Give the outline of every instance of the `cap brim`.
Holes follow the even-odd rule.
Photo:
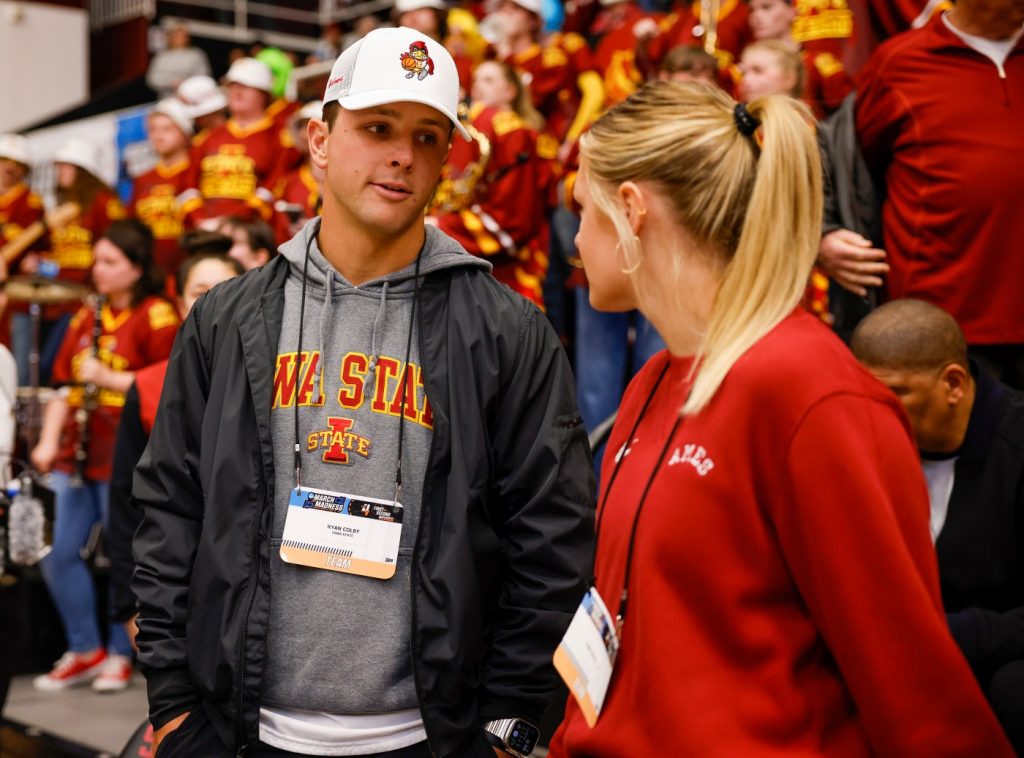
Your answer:
[[[451,121],[456,129],[467,142],[472,142],[472,138],[457,116],[428,96],[420,96],[407,90],[387,89],[380,89],[337,98],[339,105],[347,110],[360,110],[387,104],[403,102],[415,102],[430,106],[439,111]]]

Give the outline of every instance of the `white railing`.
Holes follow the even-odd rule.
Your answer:
[[[89,4],[90,26],[94,31],[136,18],[143,17],[151,19],[155,14],[156,0],[92,0]]]

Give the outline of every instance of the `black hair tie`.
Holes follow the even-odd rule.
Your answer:
[[[734,108],[734,117],[737,128],[740,133],[747,137],[753,136],[760,124],[747,109],[746,105],[742,103],[738,103]]]

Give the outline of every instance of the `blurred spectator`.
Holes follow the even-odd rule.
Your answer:
[[[309,159],[309,149],[306,128],[310,119],[322,117],[322,107],[319,100],[305,104],[298,113],[290,126],[297,149],[303,157],[302,165],[285,176],[279,184],[275,194],[279,198],[275,204],[277,212],[275,219],[277,239],[290,239],[310,219],[320,214],[321,191],[324,175],[323,171]]]
[[[968,360],[965,340],[955,321],[941,309],[916,299],[889,302],[867,316],[854,333],[851,346],[858,360],[900,399],[907,412],[922,459],[931,508],[931,536],[936,545],[943,603],[953,633],[1018,754],[1024,754],[1024,531],[1024,395],[991,379]]]
[[[680,81],[697,81],[718,86],[718,76],[717,59],[699,47],[693,46],[680,45],[671,49],[663,59],[658,71],[658,78],[663,80]]]
[[[594,60],[603,77],[606,106],[614,105],[633,93],[643,82],[646,72],[641,70],[636,59],[636,53],[639,39],[657,35],[657,20],[629,0],[602,0],[603,10],[596,20],[591,31],[598,40],[594,50]]]
[[[417,30],[439,42],[443,41],[447,34],[447,3],[443,0],[395,0],[392,12],[392,21],[397,26],[403,26]]]
[[[175,24],[168,30],[167,47],[154,55],[147,72],[146,79],[147,85],[161,98],[174,96],[177,88],[187,78],[197,75],[210,75],[210,65],[206,55],[200,48],[192,47],[188,28],[183,24]]]
[[[269,221],[273,215],[273,189],[293,163],[294,145],[290,134],[265,115],[265,109],[270,102],[273,80],[270,68],[264,63],[252,58],[243,58],[232,65],[226,76],[230,117],[224,125],[212,131],[203,142],[195,146],[188,187],[183,196],[183,209],[191,223],[214,229],[223,216],[260,217]]]
[[[748,2],[694,3],[678,0],[676,8],[659,22],[657,35],[644,44],[644,54],[655,69],[669,50],[679,45],[699,45],[717,57],[720,70],[725,70],[737,61],[742,50],[752,39],[748,23]],[[708,38],[713,34],[713,45]]]
[[[327,61],[332,62],[342,53],[342,35],[341,24],[334,22],[324,27],[322,34],[316,46],[307,58],[307,64]]]
[[[538,128],[543,123],[514,69],[507,63],[486,61],[475,68],[468,124],[474,142],[454,139],[435,198],[434,223],[469,251],[490,261],[496,278],[540,307],[544,307],[542,286],[547,269],[546,193],[538,189],[550,183],[550,175],[543,159],[537,153]]]
[[[804,66],[797,51],[785,43],[774,40],[767,40],[753,43],[745,48],[742,54],[740,65],[741,76],[738,88],[741,101],[747,102],[762,96],[783,94],[798,98],[803,91],[804,77]]]
[[[594,65],[590,51],[584,39],[577,34],[555,35],[546,40],[541,40],[542,18],[541,0],[501,0],[495,15],[500,36],[496,46],[498,57],[513,66],[531,93],[534,106],[544,118],[549,132],[567,148],[596,116],[604,101],[603,85]]]
[[[173,277],[183,257],[178,241],[184,230],[184,216],[179,201],[179,195],[187,188],[188,170],[190,166],[189,147],[193,126],[187,107],[177,99],[169,98],[159,102],[147,119],[147,132],[150,144],[158,157],[158,163],[153,169],[135,178],[128,214],[138,218],[150,228],[154,237],[153,259],[165,276]]]
[[[25,137],[15,134],[1,134],[0,139],[0,246],[20,237],[23,231],[34,223],[43,219],[44,211],[41,199],[29,189],[28,180],[30,165],[29,143]],[[17,270],[20,257],[9,264],[10,268]],[[35,244],[35,249],[40,249],[44,243],[42,239]]]
[[[227,119],[227,98],[215,80],[208,76],[195,76],[187,79],[178,87],[177,97],[187,105],[194,124],[195,136],[192,141],[198,144],[205,140],[211,131],[224,124]]]
[[[838,109],[844,99],[853,89],[853,84],[837,57],[829,51],[804,48],[794,39],[793,30],[797,12],[790,0],[749,0],[749,22],[755,40],[777,40],[799,51],[805,68],[804,84],[802,97],[811,107],[818,119],[822,118]]]
[[[371,31],[382,26],[381,20],[372,14],[368,14],[357,19],[351,32],[345,34],[342,40],[342,50],[346,49]]]
[[[110,622],[108,635],[103,635],[98,623],[94,581],[81,552],[95,524],[107,522],[109,485],[114,437],[126,393],[138,369],[168,358],[180,322],[170,305],[159,296],[165,281],[152,263],[152,236],[143,223],[131,218],[113,223],[96,243],[92,279],[104,301],[79,308],[63,341],[54,368],[54,382],[65,389],[47,403],[38,444],[31,450],[31,462],[40,473],[50,473],[49,485],[57,496],[52,551],[39,563],[49,591],[60,614],[69,647],[50,672],[34,679],[36,689],[55,692],[93,679],[93,689],[103,692],[119,691],[130,685],[132,648],[124,628]],[[94,408],[81,427],[78,413],[88,402],[84,389],[89,383],[98,388]],[[79,443],[87,456],[81,464],[77,456]]]
[[[1020,202],[1024,194],[1024,141],[1019,130],[1024,116],[1024,5],[1017,0],[959,0],[953,10],[931,20],[926,26],[891,39],[878,48],[859,77],[856,105],[857,136],[867,164],[886,189],[883,207],[883,234],[890,270],[885,282],[888,298],[917,298],[936,304],[956,319],[972,349],[972,356],[1009,385],[1024,388],[1024,301],[1019,290],[1024,278],[1024,255],[1018,254],[1024,234],[1024,217]]]
[[[273,119],[278,127],[287,128],[302,104],[287,98],[287,89],[294,63],[288,54],[276,47],[267,47],[254,57],[266,64],[270,69],[273,76],[273,82],[271,92],[272,100],[265,110],[265,115]],[[295,153],[294,158],[296,163],[301,160],[301,156]]]
[[[272,229],[264,222],[260,220],[249,221],[236,217],[227,217],[223,222],[218,231],[232,239],[233,243],[227,254],[231,258],[238,261],[246,271],[265,265],[276,253],[277,247]]]

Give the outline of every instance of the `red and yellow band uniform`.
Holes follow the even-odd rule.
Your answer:
[[[44,257],[55,262],[60,269],[56,279],[77,284],[87,284],[90,280],[90,272],[93,262],[93,245],[107,230],[110,224],[125,217],[125,210],[117,196],[110,189],[103,187],[96,192],[91,201],[72,222],[62,227],[56,227],[50,230],[51,249]]]
[[[681,3],[676,9],[661,20],[657,37],[650,41],[648,49],[652,64],[657,65],[668,51],[679,45],[695,45],[703,47],[707,31],[701,21],[701,2],[697,0],[692,3]],[[717,17],[717,42],[714,54],[718,60],[720,70],[724,70],[739,58],[743,48],[753,40],[748,21],[749,11],[745,0],[721,0]]]
[[[115,311],[105,304],[101,312],[102,330],[97,347],[97,358],[104,364],[117,371],[134,371],[168,358],[179,326],[179,318],[174,308],[164,298],[148,297],[137,306]],[[80,363],[92,354],[92,337],[94,326],[94,311],[88,306],[79,309],[73,317],[58,353],[53,370],[54,384],[70,386],[67,417],[55,469],[69,473],[74,471],[74,456],[78,433],[75,412],[82,404],[84,390],[79,381]],[[125,399],[124,393],[101,388],[89,427],[90,440],[85,476],[92,481],[109,481],[115,437]]]
[[[805,46],[800,53],[804,64],[805,72],[803,99],[811,108],[817,118],[822,119],[837,110],[845,98],[854,88],[853,82],[840,61],[833,53],[815,49],[809,49]]]
[[[594,50],[594,61],[603,78],[606,106],[611,106],[623,100],[638,89],[645,77],[636,59],[637,43],[634,28],[638,22],[647,19],[654,21],[660,20],[659,16],[647,13],[630,3],[623,8],[622,17],[617,19],[602,35]]]
[[[476,106],[469,113],[469,123],[476,132],[473,142],[454,141],[435,199],[435,213],[439,228],[455,239],[471,253],[488,259],[493,265],[494,277],[543,308],[542,283],[547,271],[546,183],[550,181],[549,169],[537,152],[538,136],[514,111]]]
[[[273,214],[273,189],[294,162],[294,142],[288,130],[277,125],[272,118],[266,116],[256,123],[243,127],[231,119],[194,144],[192,163],[188,171],[188,189],[183,199],[183,208],[188,222],[196,223],[205,219],[232,216],[250,219],[258,216],[269,222]]]
[[[561,142],[565,140],[576,123],[583,97],[578,82],[581,75],[595,69],[589,48],[585,40],[577,34],[560,34],[548,38],[543,45],[537,42],[525,50],[506,59],[520,75],[524,84],[529,87],[534,106],[545,119],[547,130]]]
[[[0,195],[0,245],[10,242],[20,236],[23,231],[44,216],[43,204],[39,196],[32,192],[26,184],[18,183]],[[30,246],[30,250],[39,250],[45,248],[46,234]],[[12,261],[9,265],[9,270],[16,270],[17,261]]]
[[[319,206],[321,195],[320,186],[316,180],[308,163],[304,163],[302,166],[286,175],[278,185],[276,191],[276,195],[280,201],[290,205],[302,206],[302,217],[307,220],[319,215]],[[277,239],[287,239],[291,237],[289,216],[284,213],[276,213],[274,219],[274,232]]]
[[[846,0],[793,0],[796,13],[791,30],[792,37],[806,51],[828,53],[841,60],[847,41],[853,36],[854,22],[854,15]]]
[[[165,275],[173,276],[185,255],[178,243],[185,229],[185,215],[179,197],[188,187],[190,161],[187,159],[169,167],[160,161],[152,170],[138,176],[134,181],[132,198],[129,204],[128,214],[142,221],[152,230],[154,237],[154,259]]]

